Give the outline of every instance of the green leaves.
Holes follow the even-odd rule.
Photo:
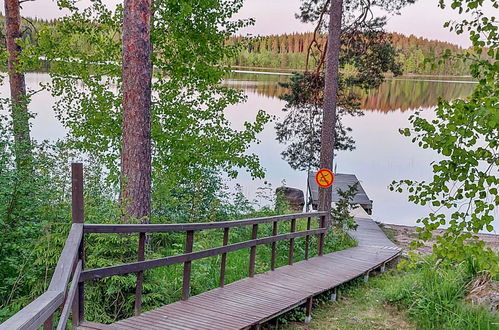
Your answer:
[[[465,100],[457,100],[450,102],[441,100],[435,111],[436,118],[430,122],[419,115],[411,116],[410,120],[414,134],[413,142],[417,142],[423,148],[429,148],[440,154],[444,158],[433,165],[434,178],[429,182],[393,182],[389,189],[400,191],[403,186],[410,192],[409,200],[421,205],[431,204],[436,210],[420,221],[423,225],[419,237],[423,242],[434,238],[432,231],[447,223],[449,224],[442,234],[437,234],[433,252],[439,258],[461,261],[471,254],[482,260],[492,272],[499,272],[498,265],[492,261],[498,258],[495,253],[471,236],[470,233],[477,233],[484,230],[493,231],[494,212],[499,205],[498,191],[499,141],[498,119],[499,113],[499,87],[497,83],[499,74],[499,65],[497,57],[484,59],[483,47],[488,47],[487,54],[496,54],[499,43],[496,27],[490,25],[496,19],[484,17],[481,8],[483,1],[453,1],[451,7],[460,11],[473,11],[473,20],[464,20],[451,26],[459,33],[465,30],[469,31],[474,50],[466,55],[475,79],[479,82],[471,96]],[[399,130],[402,135],[409,136],[409,128]]]
[[[236,177],[239,169],[246,169],[254,177],[263,177],[264,173],[257,156],[246,152],[249,146],[257,141],[256,137],[270,118],[261,112],[241,130],[233,129],[223,113],[228,106],[244,101],[244,96],[241,92],[222,87],[220,83],[229,69],[222,64],[239,51],[237,45],[225,45],[226,38],[252,22],[247,20],[233,20],[232,16],[243,5],[241,0],[202,0],[192,1],[154,0],[154,13],[151,36],[154,51],[152,58],[154,69],[152,110],[153,176],[156,180],[153,186],[158,187],[164,182],[182,181],[186,177],[202,175],[205,170],[219,170]],[[58,4],[70,8],[71,14],[61,19],[59,23],[40,34],[40,55],[52,61],[50,90],[57,99],[55,109],[59,119],[69,130],[73,147],[96,156],[110,169],[110,176],[116,180],[119,176],[119,157],[121,142],[121,35],[122,9],[120,5],[112,9],[103,5],[101,0],[92,0],[87,8],[75,8],[71,2]]]

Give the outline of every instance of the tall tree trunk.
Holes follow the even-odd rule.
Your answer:
[[[20,5],[19,0],[4,0],[5,10],[6,38],[6,45],[8,53],[8,70],[11,98],[11,109],[13,129],[15,144],[16,161],[18,169],[26,169],[30,167],[31,153],[30,127],[29,124],[29,115],[27,106],[28,102],[26,94],[25,77],[23,73],[18,72],[19,56],[21,48],[15,41],[21,37],[21,24]]]
[[[328,29],[328,44],[326,58],[324,101],[323,118],[321,133],[320,167],[332,170],[334,153],[335,135],[335,130],[337,117],[336,113],[339,77],[339,55],[341,38],[341,29],[343,5],[343,0],[331,0],[329,12],[330,19]],[[319,189],[319,210],[324,211],[331,211],[332,187]]]
[[[152,76],[151,53],[151,44],[150,37],[152,4],[151,0],[125,0],[123,30],[122,76],[123,100],[122,144],[121,163],[122,170],[121,177],[122,190],[121,197],[125,213],[125,221],[131,218],[135,218],[148,221],[151,208],[151,83]]]

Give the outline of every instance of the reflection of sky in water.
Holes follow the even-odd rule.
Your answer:
[[[389,191],[387,187],[394,180],[406,179],[419,180],[430,179],[432,175],[430,162],[437,160],[437,154],[430,150],[420,149],[407,138],[400,135],[397,129],[409,126],[408,118],[414,112],[391,109],[388,111],[364,111],[365,115],[360,117],[345,117],[344,123],[353,128],[352,136],[356,142],[356,149],[352,152],[339,152],[335,160],[336,171],[340,173],[352,173],[357,175],[370,198],[374,201],[373,208],[374,216],[377,220],[388,223],[415,225],[417,219],[426,215],[431,212],[431,208],[418,206],[407,201],[407,195]],[[266,169],[267,177],[263,180],[252,180],[246,173],[242,173],[237,180],[244,188],[244,192],[250,196],[255,196],[257,187],[263,186],[264,181],[270,182],[274,188],[280,185],[284,179],[288,186],[299,188],[305,191],[306,187],[306,173],[293,170],[280,156],[283,146],[275,140],[274,123],[269,123],[259,137],[264,143],[252,147],[250,151],[259,155],[262,166]],[[227,111],[228,118],[236,128],[241,128],[244,121],[249,121],[253,119],[257,110],[262,109],[278,118],[282,118],[283,114],[281,110],[285,105],[283,101],[254,89],[246,90],[249,99],[245,104],[234,106]],[[423,107],[423,114],[427,117],[433,117],[433,107]],[[499,223],[497,213],[494,227],[499,229]]]
[[[54,140],[65,137],[66,131],[60,122],[56,118],[52,106],[54,105],[54,101],[48,91],[43,90],[33,95],[30,105],[30,111],[35,116],[34,120],[31,120],[32,128],[31,136],[40,141],[47,139],[50,140]],[[30,73],[26,75],[26,82],[27,88],[36,91],[40,89],[40,84],[49,82],[49,76],[45,73]],[[8,82],[7,78],[1,86],[0,84],[0,93],[1,97],[7,97],[10,95]],[[1,112],[6,110],[0,110]]]
[[[429,177],[430,173],[428,165],[433,159],[432,153],[426,150],[420,150],[408,140],[400,136],[398,128],[407,126],[408,112],[393,111],[388,113],[376,112],[367,112],[363,117],[345,118],[345,123],[353,128],[353,137],[356,141],[357,150],[350,152],[340,152],[336,158],[337,171],[341,173],[354,173],[361,181],[370,198],[374,200],[374,214],[376,218],[386,222],[406,224],[413,224],[417,217],[424,214],[426,210],[407,203],[405,197],[400,194],[391,192],[386,188],[393,179]],[[259,137],[264,143],[252,147],[250,151],[259,155],[267,174],[266,180],[276,187],[285,179],[286,185],[306,190],[306,173],[293,170],[286,162],[281,159],[280,153],[284,147],[275,140],[275,133],[272,122]],[[244,120],[252,120],[257,109],[262,109],[275,116],[282,117],[282,109],[284,102],[275,98],[263,98],[253,92],[248,92],[248,102],[228,110],[228,117],[237,127],[241,127]],[[242,174],[237,181],[241,183],[248,195],[253,196],[258,186],[262,186],[264,180],[257,180],[255,184],[247,174]]]
[[[347,116],[343,123],[353,128],[352,135],[356,142],[356,150],[352,152],[340,152],[335,159],[338,172],[356,174],[370,198],[374,201],[373,210],[375,219],[388,223],[413,225],[418,217],[422,217],[431,210],[427,207],[420,207],[408,202],[406,195],[388,191],[387,187],[393,180],[404,179],[423,180],[431,177],[430,163],[435,160],[436,154],[429,150],[420,149],[408,139],[398,133],[399,128],[408,127],[408,118],[413,111],[401,111],[391,106],[399,106],[401,97],[413,96],[405,108],[410,109],[415,105],[423,107],[425,116],[432,116],[433,97],[440,92],[449,97],[459,97],[467,95],[472,89],[472,84],[459,84],[392,80],[386,82],[378,92],[370,92],[364,102],[376,96],[376,102],[383,102],[383,111],[366,111],[364,116],[352,118]],[[232,187],[236,182],[242,184],[244,193],[251,198],[255,198],[258,187],[264,187],[264,181],[270,182],[275,189],[284,180],[288,186],[306,189],[306,173],[293,170],[280,156],[283,146],[275,140],[274,123],[269,123],[259,137],[262,143],[252,146],[249,151],[258,155],[267,175],[264,180],[252,180],[247,173],[241,173],[237,180],[229,182]],[[274,96],[280,91],[275,87],[282,77],[264,77],[252,82],[256,75],[249,75],[243,78],[239,74],[230,85],[245,89],[248,97],[247,102],[230,107],[226,112],[234,128],[242,129],[245,121],[253,121],[258,110],[262,109],[278,119],[282,118],[284,102]],[[65,134],[65,130],[55,117],[52,109],[53,101],[48,92],[43,91],[35,94],[29,109],[37,115],[33,121],[32,136],[37,140],[62,138]],[[49,81],[46,73],[29,73],[26,80],[28,88],[37,89],[38,84]],[[0,94],[4,97],[9,95],[7,83],[0,87]],[[494,228],[499,228],[499,221],[496,213]]]

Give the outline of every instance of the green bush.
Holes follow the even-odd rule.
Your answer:
[[[401,308],[407,310],[409,315],[421,329],[494,329],[499,321],[498,315],[493,315],[483,307],[472,306],[463,301],[467,289],[467,285],[472,279],[474,274],[470,273],[468,266],[464,263],[457,266],[441,265],[437,269],[431,260],[427,260],[410,271],[396,277],[384,288],[386,300],[397,305]]]

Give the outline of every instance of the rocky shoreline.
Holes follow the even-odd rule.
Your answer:
[[[403,225],[389,224],[377,222],[378,224],[389,238],[396,244],[403,249],[408,249],[409,243],[417,237],[416,226],[407,226]],[[495,251],[499,251],[499,234],[494,234],[480,233],[476,234],[479,238],[479,239],[484,241],[486,245],[493,249]],[[435,241],[433,239],[427,242],[426,242],[424,246],[415,251],[424,254],[430,254]],[[433,232],[437,235],[443,233],[443,230],[436,230]]]

